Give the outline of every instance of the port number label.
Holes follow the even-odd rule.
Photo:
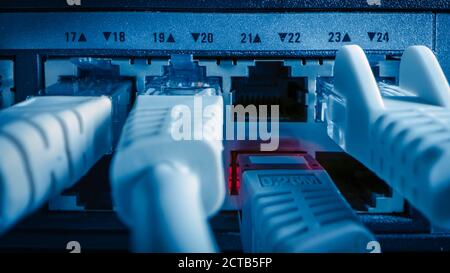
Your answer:
[[[69,241],[66,245],[66,249],[71,251],[68,253],[81,253],[81,244],[77,241]]]
[[[74,43],[79,42],[77,43],[83,42],[87,42],[87,39],[85,34],[84,33],[70,32],[65,32],[65,41],[68,43]]]
[[[367,243],[366,250],[370,253],[381,253],[381,246],[379,242],[377,241],[370,241]]]
[[[115,42],[125,42],[126,40],[125,36],[125,32],[103,32],[104,39],[108,42],[110,39]]]
[[[171,33],[167,34],[163,32],[157,32],[153,33],[153,42],[156,43],[175,43],[175,41],[174,37]]]
[[[347,42],[351,42],[351,39],[349,34],[348,33],[340,32],[329,32],[328,35],[328,42],[333,43]]]
[[[67,5],[72,6],[81,6],[81,0],[66,0]]]
[[[241,43],[244,44],[252,44],[261,43],[261,39],[258,33],[254,34],[255,33],[241,33],[240,38],[241,36]]]
[[[389,33],[387,32],[367,32],[369,39],[372,42],[376,42],[380,43],[385,42],[385,43],[389,42]]]
[[[290,43],[300,43],[300,34],[299,32],[295,32],[295,33],[290,32],[288,33],[278,33],[279,37],[281,41],[281,42]]]
[[[202,32],[204,33],[191,33],[192,39],[193,37],[194,42],[207,43],[213,43],[214,41],[214,37],[213,33],[208,33]]]

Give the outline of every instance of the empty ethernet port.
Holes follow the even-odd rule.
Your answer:
[[[66,190],[61,194],[51,199],[48,207],[50,211],[113,211],[113,205],[111,197],[111,190],[109,180],[109,169],[112,158],[112,155],[106,155],[98,161],[76,184]]]
[[[269,105],[279,105],[280,121],[299,122],[307,122],[307,77],[291,77],[290,68],[283,65],[282,61],[256,61],[255,66],[249,67],[249,77],[232,77],[232,104],[245,106],[252,105],[258,107],[261,105],[267,105],[269,111],[268,116],[271,116]]]
[[[384,213],[400,213],[404,212],[404,202],[402,197],[394,193],[392,189],[382,180],[362,164],[347,154],[342,152],[316,152],[316,160],[321,164],[331,177],[343,195],[352,207],[354,209],[359,212]]]

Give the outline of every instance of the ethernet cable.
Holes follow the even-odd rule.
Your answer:
[[[220,209],[225,197],[225,186],[222,161],[223,107],[223,99],[219,92],[220,88],[216,79],[206,78],[197,63],[193,61],[191,55],[173,55],[163,76],[149,79],[145,90],[137,96],[134,106],[125,124],[111,167],[111,185],[114,204],[118,215],[131,231],[132,250],[136,252],[216,252],[218,249],[207,219]]]
[[[238,159],[241,172],[241,195],[242,215],[241,234],[244,252],[270,253],[274,252],[289,253],[362,253],[367,252],[367,247],[374,241],[374,237],[368,229],[364,227],[323,168],[310,156],[306,154],[239,154]]]
[[[449,168],[450,156],[450,92],[449,85],[437,60],[431,50],[423,46],[412,46],[405,50],[401,60],[399,74],[399,85],[394,87],[382,83],[378,86],[362,48],[355,45],[345,46],[337,53],[334,70],[334,84],[325,85],[324,92],[329,136],[346,152],[364,164],[403,196],[429,219],[432,225],[450,229],[450,172]]]
[[[221,207],[225,194],[225,187],[222,162],[223,101],[221,95],[174,95],[169,94],[153,95],[139,95],[125,125],[117,150],[112,162],[111,179],[113,198],[118,215],[131,231],[132,249],[136,252],[216,252],[217,247],[208,223],[208,217],[216,213]],[[183,114],[192,113],[184,128],[195,139],[174,139],[174,131],[183,119]],[[196,100],[201,100],[201,105],[197,104]]]
[[[43,90],[44,96],[33,97],[0,112],[0,233],[4,232],[22,218],[40,207],[49,200],[51,205],[52,200],[65,189],[75,184],[101,157],[113,151],[119,132],[123,125],[129,106],[131,87],[131,82],[117,77],[91,78],[61,77],[59,81]]]
[[[95,97],[89,97],[43,96],[44,97],[34,97],[6,109],[0,112],[0,233],[7,230],[23,217],[39,208],[51,197],[61,192],[72,185],[88,171],[100,157],[111,151],[112,102],[107,96]]]

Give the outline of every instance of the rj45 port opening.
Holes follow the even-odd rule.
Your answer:
[[[250,105],[279,105],[280,117],[280,121],[293,122],[307,122],[307,105],[306,101],[307,91],[307,79],[303,77],[290,77],[290,68],[283,65],[283,62],[275,61],[257,61],[254,66],[249,67],[249,73],[248,77],[236,77],[232,78],[232,104],[245,106]]]

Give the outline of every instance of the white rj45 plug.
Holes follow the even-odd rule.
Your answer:
[[[112,165],[111,173],[113,197],[119,217],[129,226],[132,236],[133,250],[139,252],[215,252],[217,247],[208,223],[208,216],[214,215],[220,208],[225,196],[225,186],[222,162],[223,101],[221,96],[176,95],[139,95],[125,125]],[[179,139],[179,129],[183,127],[193,139]],[[201,100],[201,105],[196,104],[196,100]],[[180,127],[182,121],[187,121]]]
[[[413,46],[405,50],[400,63],[399,86],[392,89],[382,85],[378,86],[363,50],[355,45],[345,46],[337,53],[334,70],[334,88],[326,96],[328,131],[329,136],[347,152],[369,168],[401,194],[415,207],[425,215],[433,225],[450,228],[450,93],[449,85],[437,60],[431,50],[423,46]]]
[[[51,197],[74,184],[106,153],[111,152],[112,144],[111,128],[112,124],[112,106],[111,101],[107,96],[97,97],[82,97],[49,96],[45,97],[35,97],[0,112],[0,232],[4,232],[25,215],[32,212],[38,208]]]

